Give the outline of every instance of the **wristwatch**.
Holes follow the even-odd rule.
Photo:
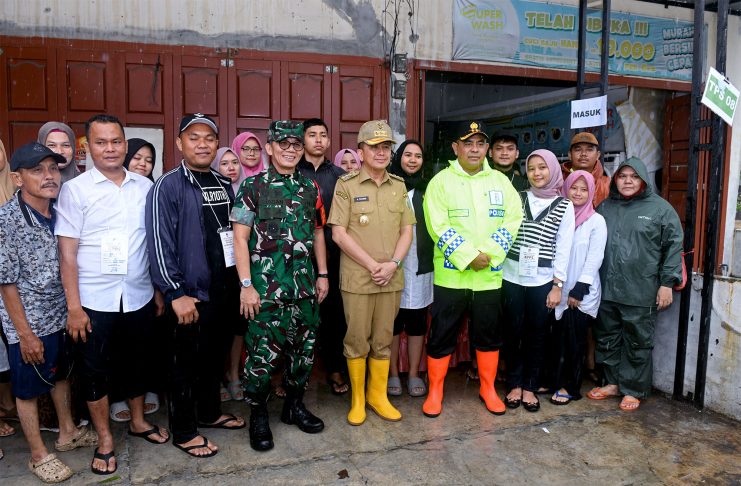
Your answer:
[[[251,286],[252,284],[252,283],[251,279],[247,278],[241,280],[241,284],[242,288],[247,288]]]
[[[563,287],[563,282],[559,281],[558,282],[554,281],[553,282],[553,286],[558,287],[560,289],[564,288]]]
[[[397,268],[401,266],[401,261],[400,259],[396,259],[392,258],[391,261],[395,263],[397,266]]]

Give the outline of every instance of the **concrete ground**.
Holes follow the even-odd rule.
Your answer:
[[[690,407],[658,396],[648,399],[636,413],[619,412],[617,399],[597,402],[586,399],[558,408],[541,396],[541,412],[530,413],[520,408],[500,416],[489,415],[478,398],[478,383],[466,382],[463,371],[452,369],[447,378],[443,415],[434,420],[421,415],[422,399],[405,396],[392,399],[404,415],[402,422],[387,423],[369,411],[366,423],[356,428],[346,423],[350,396],[333,397],[317,373],[306,395],[307,406],[325,420],[326,429],[318,435],[308,435],[279,421],[281,400],[270,402],[271,424],[277,447],[271,451],[259,454],[249,447],[247,429],[236,431],[210,431],[207,436],[221,446],[220,453],[211,459],[192,459],[170,445],[156,446],[126,435],[125,425],[115,424],[118,470],[112,477],[94,476],[89,470],[92,448],[58,454],[77,474],[64,484],[90,484],[103,481],[107,484],[219,485],[266,484],[500,484],[505,485],[538,484],[669,485],[701,484],[712,485],[741,484],[741,429],[739,423],[712,413],[700,413]],[[41,485],[26,469],[28,449],[20,432],[13,437],[0,439],[6,457],[0,462],[0,485]],[[248,407],[242,403],[228,402],[224,410],[248,415]],[[167,423],[162,410],[153,417],[156,422]],[[43,433],[47,443],[52,448],[55,434]]]

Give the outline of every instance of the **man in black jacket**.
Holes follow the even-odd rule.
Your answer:
[[[187,115],[182,119],[176,143],[183,156],[182,164],[161,177],[150,192],[147,199],[146,216],[147,243],[153,284],[165,295],[167,317],[172,327],[172,350],[169,415],[174,446],[195,457],[210,457],[217,453],[218,447],[199,434],[198,428],[242,429],[245,425],[244,419],[230,414],[222,414],[219,390],[226,356],[233,337],[231,319],[239,318],[238,282],[233,251],[233,234],[229,219],[234,197],[230,181],[209,168],[218,147],[218,130],[214,121],[206,115]]]

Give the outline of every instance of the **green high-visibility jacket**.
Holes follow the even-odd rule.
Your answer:
[[[502,264],[510,247],[515,239],[523,217],[521,199],[507,177],[498,171],[491,169],[486,159],[481,170],[473,176],[464,171],[455,159],[450,165],[432,178],[425,193],[424,208],[427,228],[436,244],[433,256],[435,285],[452,289],[491,290],[502,288]],[[490,256],[490,267],[476,272],[468,266],[480,252]]]

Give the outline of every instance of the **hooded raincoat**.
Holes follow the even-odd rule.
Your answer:
[[[616,175],[625,166],[631,166],[645,183],[643,191],[629,199],[624,198],[618,191],[614,176],[611,182],[609,198],[597,207],[597,211],[606,221],[608,235],[604,258],[600,273],[603,300],[634,306],[655,307],[659,286],[671,287],[682,280],[681,259],[683,232],[678,215],[669,203],[654,192],[649,182],[647,169],[640,159],[633,157],[619,165]]]

